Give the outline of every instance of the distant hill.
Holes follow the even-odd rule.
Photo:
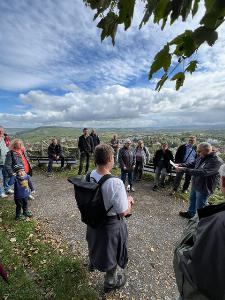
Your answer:
[[[60,138],[64,137],[71,138],[76,138],[82,133],[81,129],[69,127],[65,127],[47,126],[42,126],[44,127],[39,127],[37,128],[24,130],[16,131],[14,129],[14,133],[11,134],[13,138],[19,138],[26,142],[32,143],[36,142],[40,142],[42,140],[46,140],[54,138]]]

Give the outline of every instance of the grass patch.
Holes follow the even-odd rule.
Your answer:
[[[78,300],[84,299],[91,300],[98,299],[96,292],[89,287],[88,282],[87,274],[80,261],[71,254],[67,248],[61,241],[47,233],[40,224],[32,220],[18,222],[14,221],[15,205],[11,202],[7,200],[1,200],[0,205],[0,261],[4,266],[9,275],[9,284],[4,283],[0,278],[0,299],[14,300],[27,299],[31,300],[54,299],[58,300],[65,299],[74,299]]]

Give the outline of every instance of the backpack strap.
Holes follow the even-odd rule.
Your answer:
[[[103,183],[109,179],[115,177],[110,174],[107,174],[105,175],[98,181],[98,185],[101,186],[102,186]]]

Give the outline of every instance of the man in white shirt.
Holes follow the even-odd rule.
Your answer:
[[[123,217],[130,215],[133,198],[130,196],[128,197],[122,180],[118,178],[112,177],[103,183],[101,188],[106,211],[111,207],[112,207],[107,214],[107,219],[104,224],[97,228],[87,227],[87,239],[89,251],[89,257],[91,266],[96,269],[102,272],[106,272],[104,286],[104,291],[108,292],[121,287],[126,283],[125,273],[117,274],[117,265],[124,270],[128,262],[127,243],[128,235],[126,223]],[[94,157],[95,163],[97,167],[96,170],[92,171],[90,175],[90,180],[97,182],[105,175],[110,174],[111,171],[114,165],[114,153],[110,145],[102,144],[96,147]]]

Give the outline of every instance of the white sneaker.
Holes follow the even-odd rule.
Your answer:
[[[135,190],[132,186],[131,188],[131,191],[134,192],[135,192]]]
[[[31,193],[28,198],[28,199],[33,200],[35,199],[33,195],[32,197]]]
[[[10,195],[14,194],[14,191],[12,189],[10,189],[5,193]]]
[[[0,196],[0,198],[7,198],[7,195],[4,193],[3,192]]]
[[[130,185],[128,185],[127,188],[127,192],[131,191],[130,190]]]

